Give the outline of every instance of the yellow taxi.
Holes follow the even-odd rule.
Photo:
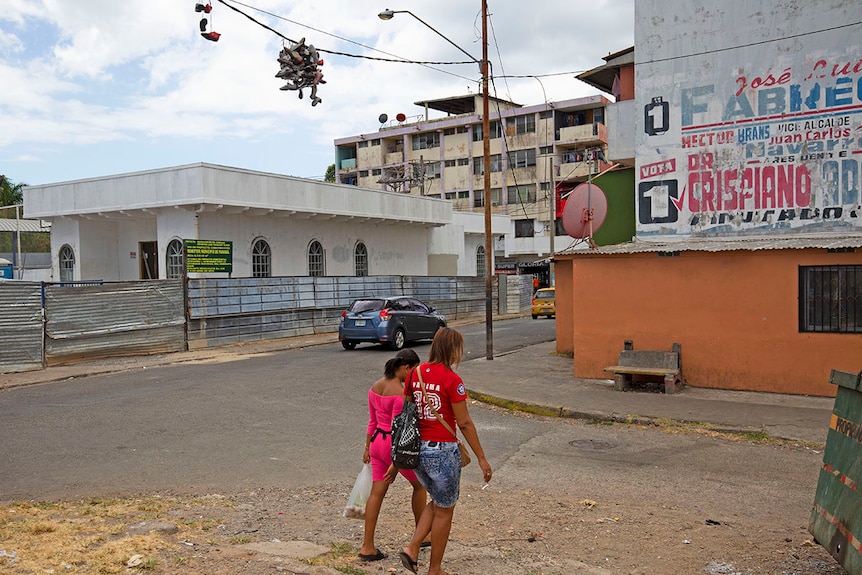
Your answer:
[[[549,287],[537,290],[532,301],[531,315],[534,320],[541,316],[555,317],[555,287]]]

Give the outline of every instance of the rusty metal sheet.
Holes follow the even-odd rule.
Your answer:
[[[556,252],[560,255],[630,254],[655,252],[664,253],[690,251],[714,252],[800,249],[849,249],[862,247],[862,234],[839,235],[834,233],[801,237],[791,236],[778,236],[770,238],[725,239],[709,238],[694,238],[683,240],[649,239],[598,247],[592,249],[584,244]]]
[[[809,526],[809,530],[818,542],[852,575],[862,575],[862,385],[860,375],[833,370],[829,381],[838,386],[828,437]]]
[[[42,365],[42,327],[41,282],[0,281],[0,373],[4,373],[40,369]]]
[[[150,281],[108,283],[101,285],[66,286],[51,284],[45,286],[45,350],[46,364],[51,365],[127,355],[165,353],[185,350],[185,317],[182,280],[154,280]]]

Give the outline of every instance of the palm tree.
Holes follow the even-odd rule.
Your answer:
[[[15,183],[8,179],[4,176],[0,174],[0,207],[22,204],[23,200],[23,194],[22,190],[27,185],[23,183]]]

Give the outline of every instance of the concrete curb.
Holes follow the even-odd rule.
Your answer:
[[[776,440],[804,443],[796,439],[770,435],[763,427],[727,426],[698,421],[669,418],[642,416],[634,414],[609,414],[602,412],[577,410],[563,406],[557,407],[503,398],[476,391],[470,391],[469,395],[471,399],[491,405],[537,415],[552,417],[576,419],[586,421],[603,422],[660,427],[668,422],[684,427],[694,427],[705,430],[736,435],[755,434],[761,434]]]

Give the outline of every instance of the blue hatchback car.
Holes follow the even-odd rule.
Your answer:
[[[339,327],[339,338],[345,350],[352,350],[360,343],[365,342],[386,344],[393,349],[401,350],[407,342],[433,338],[439,328],[446,326],[445,318],[433,308],[414,298],[401,296],[391,297],[369,297],[354,301],[348,309],[342,313],[342,318]]]

